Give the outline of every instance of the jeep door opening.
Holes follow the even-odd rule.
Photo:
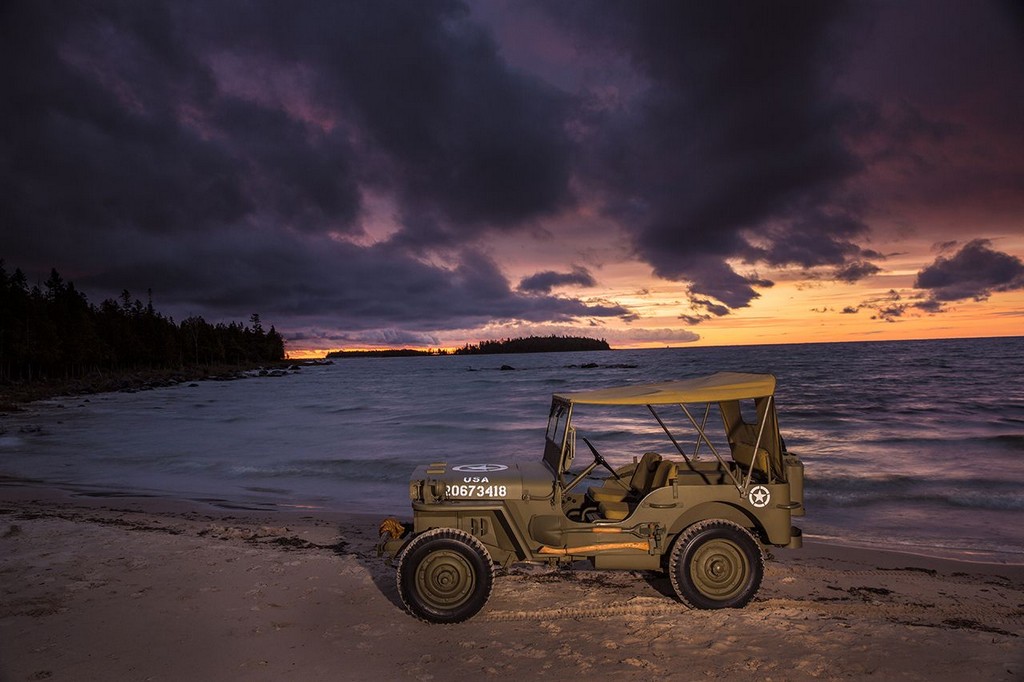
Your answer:
[[[412,614],[428,622],[451,623],[469,619],[485,605],[493,584],[494,566],[525,562],[569,563],[586,559],[597,569],[665,570],[679,599],[694,609],[742,608],[756,595],[763,575],[764,547],[800,548],[803,537],[790,518],[803,515],[803,463],[786,449],[778,428],[773,375],[724,372],[698,378],[553,395],[542,457],[537,462],[451,464],[439,461],[415,469],[409,482],[414,521],[406,526],[390,518],[381,527],[380,551],[396,559],[400,598]],[[635,452],[632,463],[614,468],[590,438],[577,430],[573,419],[591,405],[646,412],[668,440],[664,452]],[[591,460],[575,474],[570,469],[577,455],[577,441],[582,441]],[[600,466],[610,474],[602,480],[590,477]],[[670,421],[684,426],[673,430]]]

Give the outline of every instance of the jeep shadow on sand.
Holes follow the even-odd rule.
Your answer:
[[[756,595],[762,579],[765,546],[800,548],[802,532],[791,524],[791,517],[803,515],[803,464],[786,450],[777,425],[773,375],[724,372],[700,378],[553,395],[542,458],[533,463],[433,463],[415,469],[409,482],[414,521],[407,525],[390,518],[381,525],[380,552],[397,559],[397,582],[401,599],[412,614],[431,623],[456,623],[472,617],[485,605],[492,588],[495,565],[507,566],[519,562],[543,562],[556,565],[587,559],[596,569],[665,570],[677,597],[692,608],[742,608]],[[620,426],[645,410],[668,439],[666,453],[636,451],[632,463],[614,468],[576,424],[585,422],[587,409],[608,410],[610,405],[633,413],[616,423]],[[571,471],[580,440],[591,460],[576,473]],[[590,477],[599,466],[610,474],[603,479]]]

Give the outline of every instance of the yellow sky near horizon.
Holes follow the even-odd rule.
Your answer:
[[[609,291],[594,298],[607,297],[640,312],[644,317],[629,323],[617,319],[600,326],[553,327],[549,325],[482,328],[475,337],[468,329],[431,347],[451,349],[488,339],[547,334],[574,334],[607,339],[614,350],[686,346],[701,347],[987,337],[1024,335],[1024,291],[995,293],[985,301],[959,301],[948,304],[944,312],[930,313],[908,305],[900,316],[881,320],[878,310],[862,307],[865,300],[887,303],[892,291],[903,292],[901,304],[914,304],[909,287],[914,277],[903,275],[881,275],[853,285],[802,280],[780,281],[773,287],[761,290],[761,297],[746,308],[735,309],[731,314],[692,326],[678,318],[687,307],[679,286],[661,282],[640,294]],[[329,351],[381,348],[380,344],[357,344],[340,347],[288,348],[289,357],[299,359],[322,357]],[[676,330],[698,334],[698,340],[642,339],[641,330]],[[402,347],[428,348],[406,344]],[[842,312],[849,307],[858,312]]]

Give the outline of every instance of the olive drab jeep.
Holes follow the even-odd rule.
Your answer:
[[[587,560],[597,569],[665,570],[678,599],[694,609],[743,608],[761,586],[765,547],[800,548],[803,537],[790,518],[803,515],[803,464],[787,451],[779,433],[774,396],[776,377],[764,374],[718,373],[700,378],[553,395],[542,457],[536,462],[504,464],[482,459],[468,462],[434,462],[413,470],[409,490],[414,517],[410,525],[389,518],[381,527],[380,552],[397,559],[397,582],[401,598],[412,614],[431,623],[455,623],[470,618],[484,606],[492,589],[495,567],[521,562],[570,563]],[[598,449],[601,421],[592,433],[577,429],[588,409],[608,411],[610,405],[652,418],[652,430],[664,432],[666,449],[634,453],[630,463],[614,468]],[[581,440],[590,460],[576,472],[571,470]],[[604,478],[592,477],[599,467],[608,473]]]

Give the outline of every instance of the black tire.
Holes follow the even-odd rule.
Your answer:
[[[693,608],[703,609],[742,608],[756,595],[763,577],[764,560],[760,545],[751,533],[742,527],[728,520],[714,519],[696,523],[680,534],[675,543],[669,560],[668,573],[674,590],[681,601]]]
[[[464,621],[479,612],[489,598],[492,589],[494,569],[492,560],[486,548],[478,539],[463,531],[451,528],[439,528],[422,533],[411,540],[399,557],[397,572],[398,589],[403,603],[412,614],[425,621],[433,623],[455,623]]]

